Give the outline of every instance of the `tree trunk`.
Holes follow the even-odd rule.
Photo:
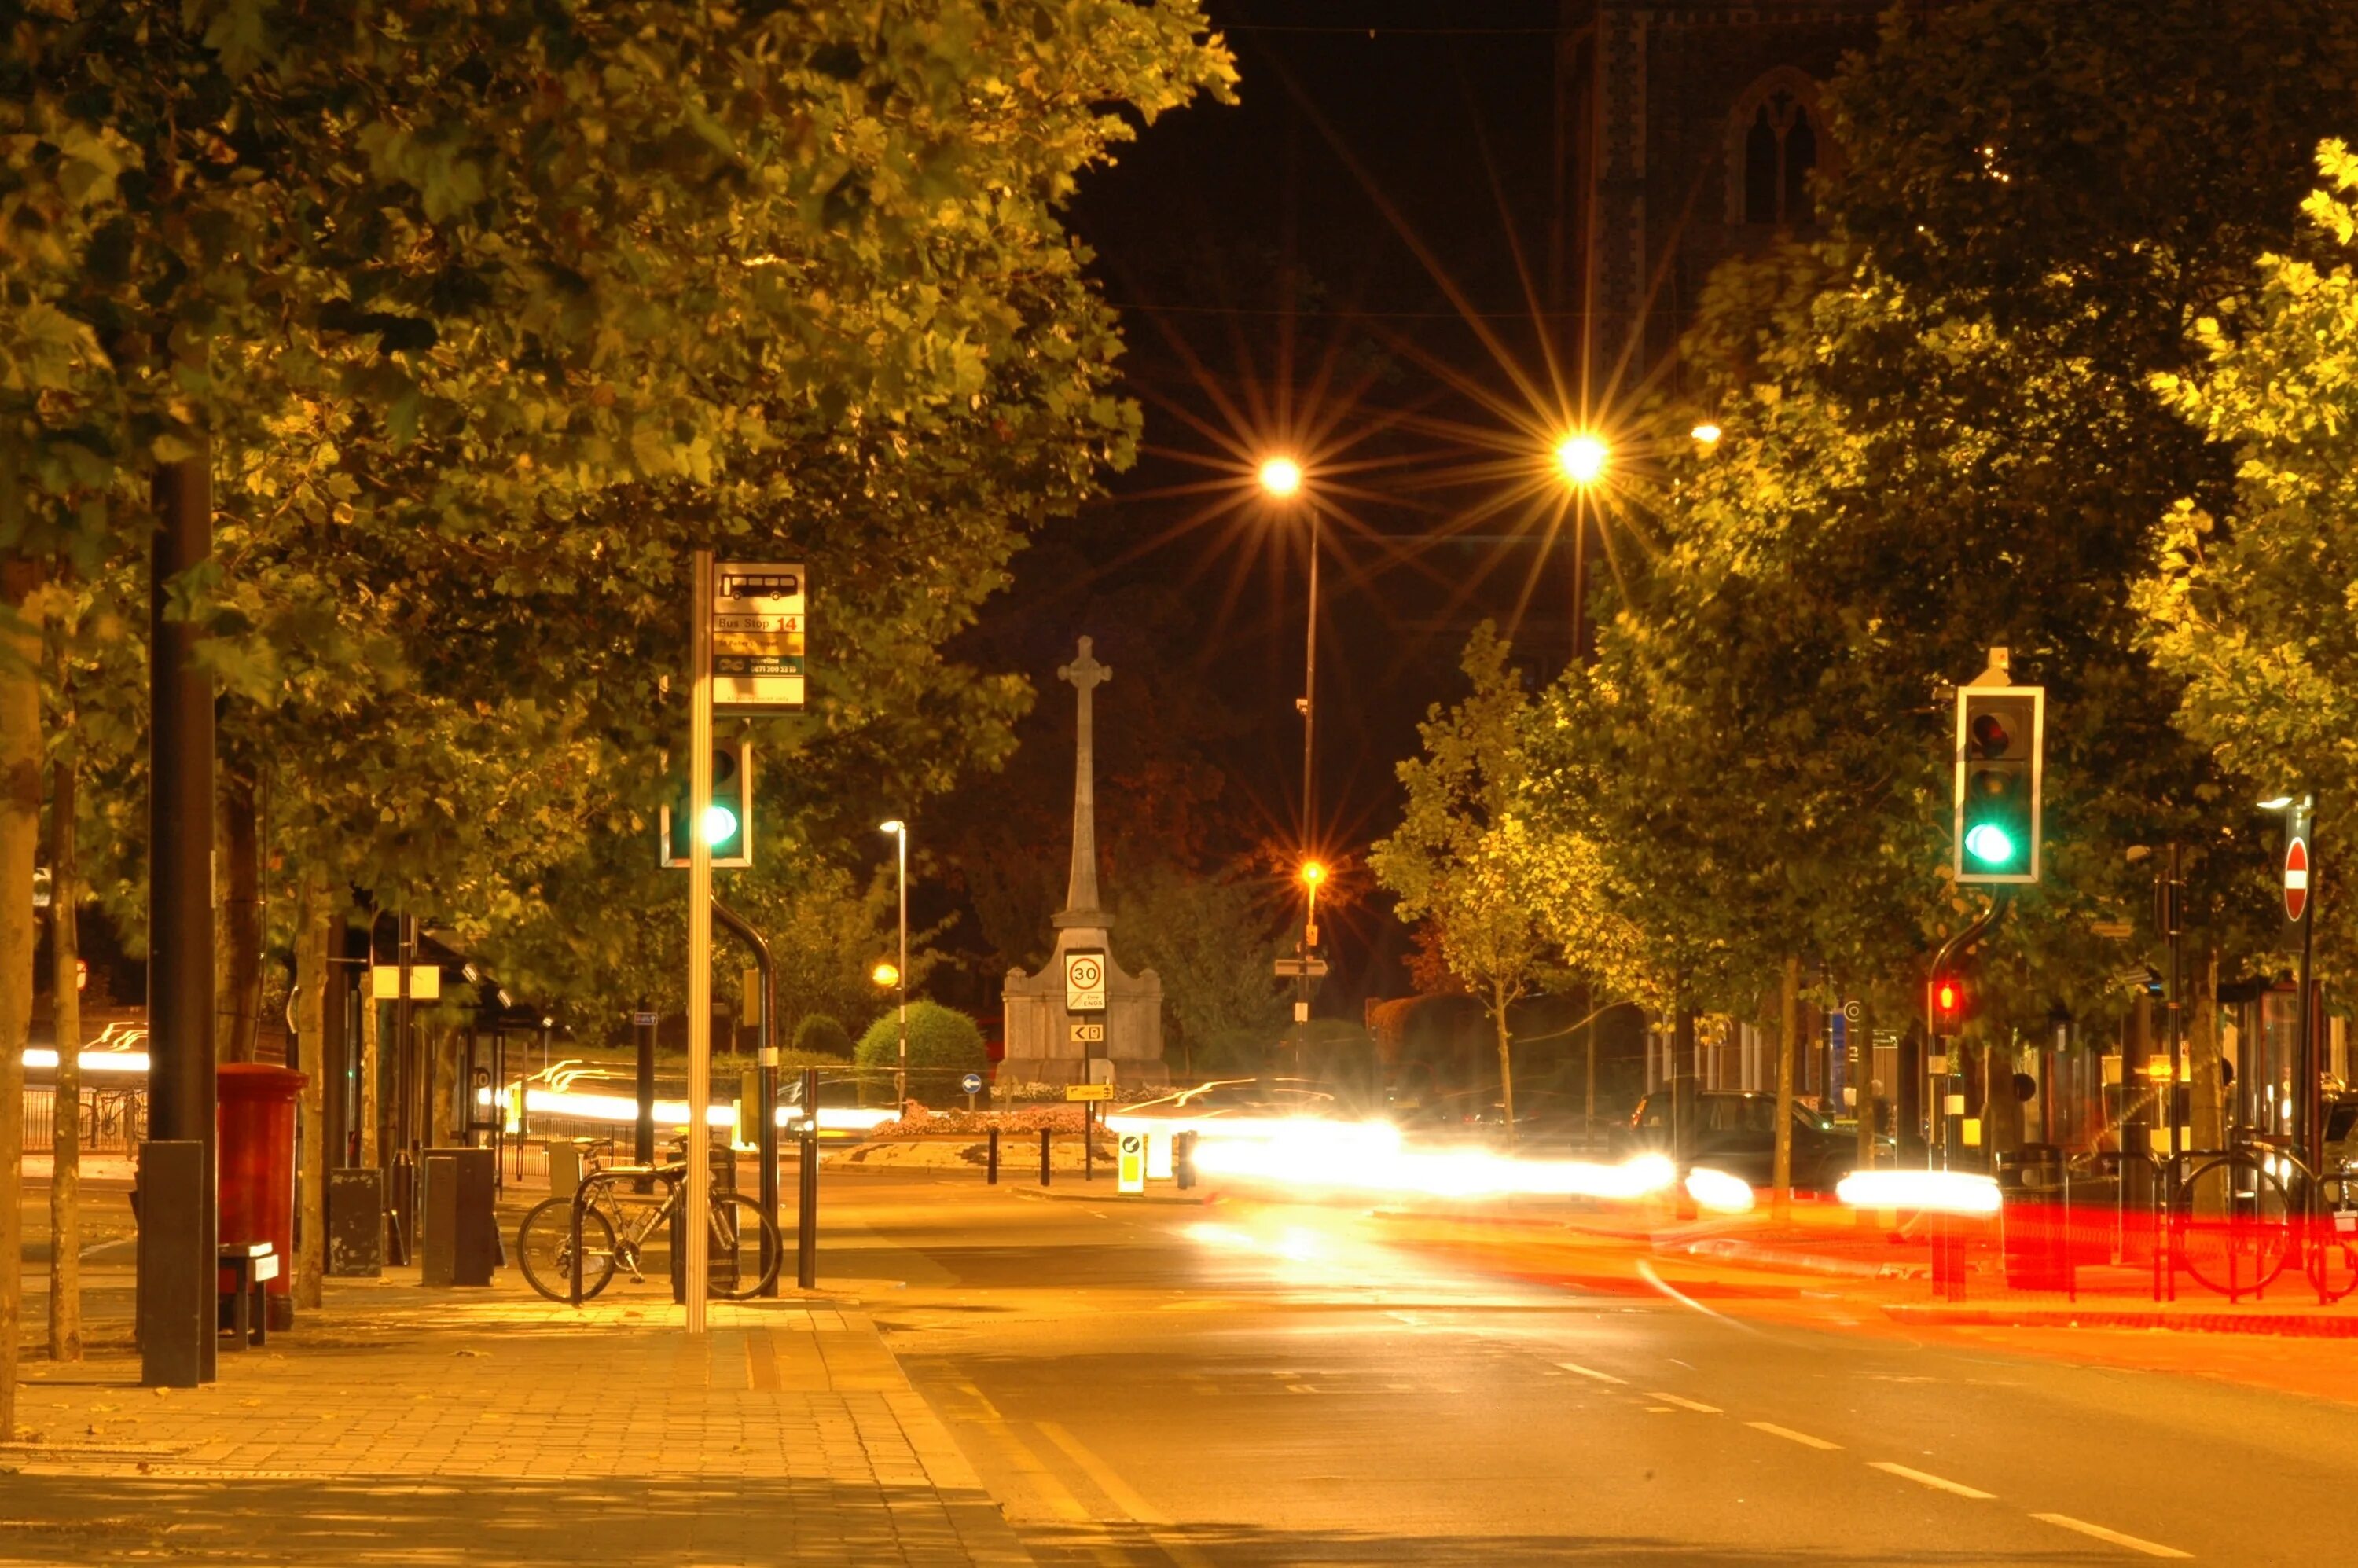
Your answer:
[[[38,675],[41,648],[38,627],[27,618],[39,575],[37,564],[14,555],[0,557],[0,1442],[14,1439],[21,1314],[23,1237],[21,1173],[24,1096],[23,1056],[29,1031],[34,971],[35,914],[31,899],[42,791],[42,749]],[[12,503],[13,495],[0,495],[0,506]]]
[[[325,1046],[330,948],[334,912],[328,881],[315,873],[306,873],[299,885],[296,942],[296,1033],[305,1080],[301,1089],[297,1238],[292,1292],[297,1309],[316,1309],[321,1303],[326,1234],[326,1098],[330,1075]]]
[[[362,1140],[360,1164],[364,1168],[378,1168],[380,1162],[384,1098],[379,1078],[381,1065],[380,1007],[373,991],[373,932],[362,983],[362,1061],[357,1119]]]
[[[1511,1146],[1516,1137],[1511,1036],[1508,1010],[1509,1000],[1507,985],[1495,983],[1493,1012],[1501,1079],[1504,1124],[1508,1141]]]
[[[1772,1217],[1779,1222],[1790,1220],[1791,1206],[1794,1076],[1801,1024],[1800,957],[1789,957],[1784,966],[1780,996],[1779,1033],[1776,1081],[1776,1119],[1773,1151]]]
[[[221,884],[216,969],[219,1025],[217,1051],[222,1061],[249,1063],[255,1059],[262,981],[262,943],[260,890],[260,852],[255,789],[251,780],[225,768],[220,774],[217,836]]]
[[[49,1356],[54,1362],[80,1361],[82,1356],[79,1268],[80,1050],[82,1035],[80,1013],[77,902],[79,897],[76,831],[76,758],[70,743],[53,762],[51,883],[54,1033],[58,1058],[53,1096],[53,1167],[50,1195],[51,1250],[48,1322]],[[61,727],[70,733],[71,711],[60,703]],[[60,659],[61,694],[65,671]]]

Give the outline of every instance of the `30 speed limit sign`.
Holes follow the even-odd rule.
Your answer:
[[[1104,949],[1072,949],[1066,953],[1065,960],[1065,1010],[1074,1013],[1097,1013],[1106,1011],[1106,955]]]

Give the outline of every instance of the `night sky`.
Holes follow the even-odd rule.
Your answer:
[[[1105,747],[1120,752],[1125,722],[1180,730],[1227,779],[1200,861],[1260,853],[1266,863],[1300,842],[1305,521],[1260,502],[1249,480],[1260,454],[1303,451],[1325,505],[1319,671],[1318,848],[1348,869],[1397,816],[1396,762],[1412,753],[1425,707],[1461,689],[1455,665],[1468,631],[1484,615],[1513,627],[1520,658],[1541,674],[1566,656],[1570,557],[1535,498],[1491,510],[1530,481],[1494,475],[1533,444],[1494,403],[1529,408],[1517,379],[1545,383],[1542,333],[1572,337],[1560,268],[1552,265],[1556,13],[1553,0],[1386,4],[1372,0],[1212,5],[1238,59],[1240,103],[1170,114],[1087,184],[1071,216],[1126,324],[1128,391],[1145,407],[1146,453],[1084,517],[1055,524],[1019,565],[1018,586],[991,611],[976,652],[1027,670],[1044,692],[1022,766],[1046,789],[1069,764],[1070,694],[1052,680],[1076,633],[1089,632],[1118,672],[1151,668],[1162,687],[1141,712],[1142,682],[1117,680],[1098,696]],[[1319,1011],[1356,1017],[1361,995],[1403,994],[1401,930],[1377,898],[1328,926],[1336,970]],[[1118,794],[1100,806],[1118,891],[1126,804]]]

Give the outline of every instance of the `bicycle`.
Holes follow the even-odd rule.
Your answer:
[[[571,1303],[577,1214],[581,1251],[581,1298],[595,1298],[624,1269],[635,1283],[644,1283],[642,1263],[647,1244],[683,1206],[687,1171],[686,1141],[675,1141],[680,1158],[660,1165],[610,1165],[586,1173],[573,1195],[546,1199],[527,1214],[519,1229],[518,1254],[526,1280],[541,1295],[555,1301]],[[724,1300],[750,1300],[774,1280],[784,1254],[780,1233],[753,1199],[741,1194],[714,1190],[708,1198],[707,1246],[711,1294]],[[643,1181],[652,1184],[654,1192],[625,1189]]]
[[[2321,1301],[2339,1300],[2358,1286],[2358,1249],[2344,1224],[2351,1213],[2350,1184],[2339,1171],[2320,1181],[2292,1152],[2266,1144],[2240,1143],[2232,1150],[2185,1154],[2172,1223],[2174,1249],[2181,1265],[2203,1285],[2232,1299],[2260,1293],[2296,1262]]]

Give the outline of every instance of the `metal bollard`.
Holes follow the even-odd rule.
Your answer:
[[[1190,1190],[1195,1185],[1196,1176],[1195,1159],[1195,1133],[1192,1131],[1181,1131],[1174,1136],[1174,1173],[1176,1187],[1180,1190]]]
[[[1040,1173],[1040,1184],[1044,1187],[1051,1184],[1051,1130],[1044,1127],[1041,1130]]]
[[[987,1184],[997,1184],[999,1180],[1000,1151],[1000,1129],[993,1127],[988,1130],[987,1159]]]
[[[800,1289],[816,1289],[816,1244],[817,1240],[818,1144],[817,1140],[818,1076],[817,1068],[805,1069],[802,1098],[803,1119],[798,1154],[797,1281]]]

